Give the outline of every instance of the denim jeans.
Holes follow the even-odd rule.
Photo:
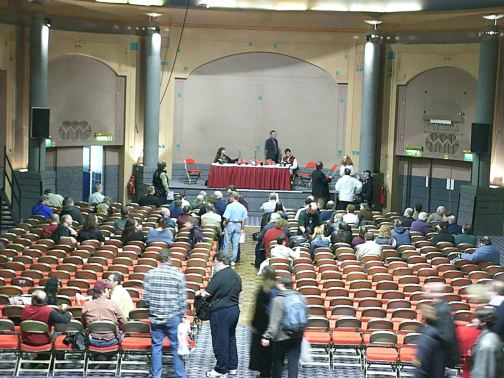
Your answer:
[[[232,243],[232,252],[231,261],[236,262],[238,254],[238,250],[241,230],[241,223],[235,223],[229,222],[225,229],[223,245],[222,250],[227,253],[229,249],[229,244]]]
[[[162,348],[165,337],[168,337],[170,344],[170,349],[173,357],[174,371],[173,377],[178,378],[186,378],[184,362],[182,358],[178,353],[178,339],[177,334],[178,330],[178,326],[181,322],[181,317],[177,315],[172,317],[166,324],[151,324],[151,337],[152,341],[151,352],[152,355],[151,360],[151,373],[154,378],[162,378]]]
[[[102,347],[100,348],[107,347],[117,345],[122,339],[123,338],[121,334],[119,334],[118,337],[110,340],[105,340],[93,338],[94,337],[89,336],[88,341],[89,339],[89,344],[96,347]]]
[[[210,323],[213,349],[216,360],[215,371],[222,374],[227,373],[231,370],[236,370],[238,366],[238,358],[235,334],[240,312],[238,305],[226,308],[211,312],[210,317]]]

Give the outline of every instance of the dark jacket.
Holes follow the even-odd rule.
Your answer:
[[[316,198],[329,198],[329,184],[331,181],[331,179],[327,178],[321,170],[317,169],[312,172],[312,195]]]
[[[153,205],[157,207],[159,207],[161,206],[161,202],[158,196],[148,194],[140,198],[138,202],[140,206],[148,206]]]
[[[265,156],[266,160],[270,159],[276,162],[280,161],[279,160],[280,150],[279,148],[277,139],[268,138],[265,142]]]
[[[84,219],[80,209],[74,206],[64,207],[60,214],[60,218],[61,217],[66,214],[68,214],[72,217],[73,221],[75,221],[82,225],[84,223]]]
[[[360,194],[361,194],[362,201],[371,204],[373,199],[373,180],[374,179],[370,178],[368,179],[363,181],[362,189]]]
[[[447,242],[454,243],[454,239],[452,235],[446,230],[440,230],[437,235],[435,235],[432,239],[432,244],[435,245],[440,242]]]
[[[99,229],[81,229],[79,232],[77,239],[80,243],[81,242],[88,240],[97,240],[101,242],[102,242],[106,241],[103,235]]]
[[[417,345],[417,359],[420,363],[415,370],[414,377],[417,378],[445,378],[445,350],[444,350],[440,332],[434,327],[430,325],[425,325],[422,330],[422,334]]]

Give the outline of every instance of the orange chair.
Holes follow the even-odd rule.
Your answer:
[[[340,366],[357,366],[361,367],[362,353],[361,354],[362,343],[361,322],[358,318],[347,316],[349,317],[342,317],[337,320],[331,337],[333,346],[332,355],[333,353],[333,367]],[[354,361],[356,362],[349,362],[349,360]],[[354,352],[351,354],[347,352]]]
[[[17,365],[18,355],[19,339],[16,333],[14,324],[11,320],[5,319],[0,319],[0,353],[4,356],[8,355],[12,355],[17,358],[11,360],[7,358],[2,358],[2,363],[3,367],[0,369],[0,373],[8,373],[8,375],[14,375],[16,370]]]
[[[364,368],[364,376],[366,378],[370,375],[387,375],[396,376],[398,363],[399,354],[396,347],[397,341],[397,337],[395,333],[388,331],[375,331],[370,336],[369,344],[366,349]],[[388,366],[392,369],[391,373],[387,370]],[[373,371],[369,369],[373,367]]]
[[[17,370],[17,376],[24,372],[32,373],[37,372],[39,373],[44,372],[48,377],[52,362],[53,356],[52,352],[53,348],[52,340],[47,344],[32,346],[21,341],[19,349],[20,355]],[[20,327],[23,334],[46,334],[49,340],[51,340],[51,333],[47,324],[39,321],[26,320],[21,323]],[[39,368],[35,369],[30,366],[34,360],[22,357],[25,355],[34,355],[41,356],[45,356],[49,359],[37,359],[37,364],[45,367],[43,369]]]
[[[184,160],[184,164],[186,173],[186,182],[189,184],[195,184],[200,177],[203,170],[198,168],[196,160],[192,158],[187,158]],[[192,182],[192,179],[194,179],[194,182]]]
[[[54,340],[53,350],[54,352],[54,359],[53,372],[55,376],[58,372],[71,373],[81,373],[84,371],[85,363],[85,351],[83,350],[74,349],[73,345],[64,343],[65,338],[70,335],[74,335],[83,332],[82,324],[77,320],[72,320],[67,324],[55,324],[55,331],[62,334],[58,335]]]
[[[416,347],[420,334],[418,333],[410,333],[405,336],[402,345],[400,346],[399,353],[398,368],[399,376],[406,375],[402,372],[406,367],[411,374],[413,368],[415,368],[416,354]]]
[[[88,357],[86,361],[86,365],[84,371],[84,376],[97,373],[110,373],[116,371],[116,376],[120,360],[119,353],[119,344],[106,347],[99,347],[91,345],[87,346]],[[88,325],[87,331],[91,334],[105,334],[116,333],[116,326],[114,322],[110,321],[95,321]],[[116,357],[115,359],[105,360],[99,360],[95,357],[101,356],[108,355],[112,355]]]

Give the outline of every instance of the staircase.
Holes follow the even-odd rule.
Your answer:
[[[9,229],[15,227],[17,223],[15,221],[12,216],[11,211],[8,205],[4,200],[2,197],[1,202],[0,224],[1,229],[1,233],[5,232]]]

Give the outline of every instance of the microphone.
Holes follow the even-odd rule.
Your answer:
[[[242,159],[241,158],[241,150],[239,150],[238,160]]]

